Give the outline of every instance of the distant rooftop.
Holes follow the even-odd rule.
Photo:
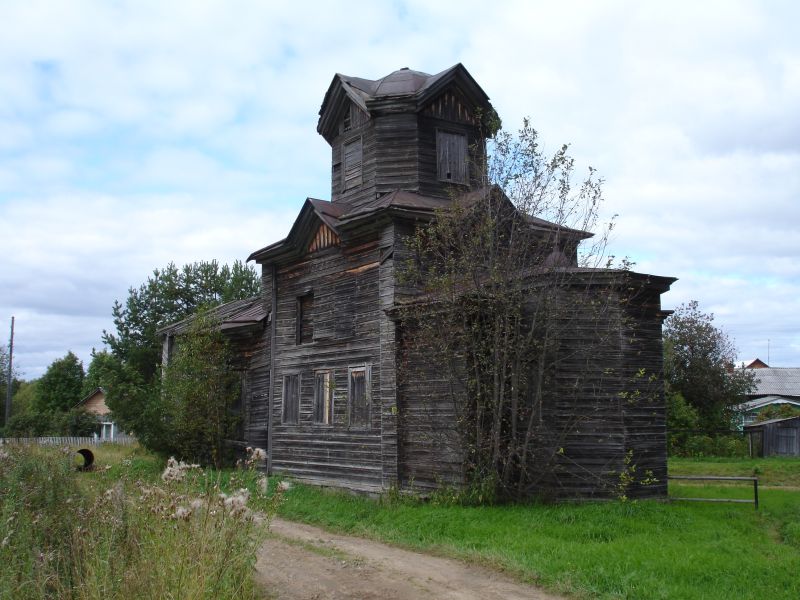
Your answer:
[[[772,395],[779,396],[793,396],[800,397],[800,368],[785,368],[770,367],[766,368],[759,368],[754,370],[756,389],[749,395],[752,397]]]

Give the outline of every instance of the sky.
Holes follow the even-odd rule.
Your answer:
[[[509,130],[528,116],[549,150],[568,142],[579,172],[594,166],[605,181],[604,220],[617,214],[610,252],[636,262],[633,270],[679,278],[661,301],[667,310],[694,299],[734,341],[741,359],[760,357],[772,366],[800,366],[800,34],[800,2],[501,1],[281,2],[235,0],[181,1],[0,0],[0,339],[7,340],[12,315],[16,318],[14,361],[24,379],[41,376],[51,362],[72,350],[88,365],[92,348],[100,349],[102,330],[113,330],[111,306],[145,281],[154,268],[211,259],[229,263],[285,236],[306,197],[330,198],[330,148],[315,131],[320,105],[335,72],[377,80],[402,66],[434,74],[461,62],[484,89]]]

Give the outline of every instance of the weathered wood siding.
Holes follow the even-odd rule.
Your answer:
[[[662,373],[661,316],[659,292],[640,285],[628,285],[623,275],[619,282],[591,281],[566,288],[562,293],[562,301],[567,308],[558,324],[559,342],[555,392],[550,401],[543,406],[539,456],[534,468],[539,470],[539,481],[531,493],[553,497],[609,497],[623,493],[632,497],[663,496],[666,492],[666,436]],[[649,469],[657,481],[645,486],[635,483],[623,490],[620,486],[623,472],[642,480]]]
[[[459,413],[458,408],[464,390],[459,379],[453,371],[453,365],[444,364],[441,352],[435,346],[435,340],[422,339],[418,328],[413,320],[403,320],[399,326],[398,343],[397,403],[399,416],[398,449],[398,476],[401,487],[418,491],[432,490],[442,485],[458,486],[464,483],[464,459],[462,442],[458,426]]]
[[[376,234],[308,255],[303,260],[277,269],[277,312],[275,316],[274,379],[271,384],[272,450],[271,464],[274,471],[288,473],[298,478],[317,483],[370,491],[382,490],[383,472],[381,426],[381,395],[382,375],[380,349],[380,336],[382,315],[379,297],[380,278],[379,241]],[[348,417],[349,369],[365,365],[370,367],[369,398],[370,410],[368,427],[350,427]],[[333,422],[329,424],[313,423],[314,374],[318,371],[331,371],[333,384]],[[310,292],[314,294],[312,343],[297,344],[295,323],[297,298]],[[299,419],[297,424],[282,424],[283,377],[292,374],[300,375]]]
[[[545,362],[548,366],[543,404],[536,409],[539,418],[529,467],[532,483],[526,494],[548,498],[611,497],[624,493],[630,497],[658,497],[666,494],[666,436],[663,392],[660,293],[644,284],[628,285],[624,275],[591,282],[582,274],[572,282],[566,279],[556,283],[559,288],[532,286],[528,311],[546,321],[558,343]],[[457,424],[461,418],[459,399],[465,392],[459,369],[463,367],[454,356],[444,362],[435,340],[421,340],[413,320],[400,321],[398,369],[399,451],[399,478],[402,486],[428,489],[444,483],[457,484],[463,481],[463,455]],[[652,481],[645,487],[636,482],[622,490],[623,473]]]
[[[479,184],[484,154],[484,139],[474,117],[463,100],[456,101],[457,92],[450,90],[435,99],[419,114],[411,101],[383,101],[374,103],[372,119],[351,120],[347,129],[344,125],[345,113],[341,116],[340,134],[332,141],[332,200],[360,206],[383,194],[399,189],[416,192],[431,196],[447,197]],[[437,168],[437,130],[465,134],[470,150],[468,169],[469,181],[463,186],[439,180]],[[345,145],[356,139],[362,139],[362,164],[361,185],[346,190],[343,171]]]

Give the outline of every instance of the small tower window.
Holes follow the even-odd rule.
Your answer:
[[[348,142],[343,145],[343,189],[348,190],[360,186],[362,182],[362,139],[359,137]]]
[[[444,131],[437,131],[437,152],[438,180],[454,183],[467,184],[468,163],[467,140],[466,135]]]
[[[313,341],[313,322],[312,318],[314,295],[310,292],[302,296],[297,297],[296,304],[296,345],[309,343]]]

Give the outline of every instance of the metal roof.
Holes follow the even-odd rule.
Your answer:
[[[219,305],[208,310],[207,314],[212,318],[219,321],[221,330],[229,330],[254,325],[266,319],[266,312],[260,295],[245,299],[233,301]],[[198,315],[194,314],[180,321],[168,325],[158,330],[159,334],[179,335],[185,333]]]
[[[786,368],[771,367],[765,368],[752,369],[755,376],[755,390],[748,395],[751,397],[766,396],[770,395],[781,396],[789,396],[800,397],[800,368]]]
[[[746,412],[759,409],[772,404],[791,404],[796,406],[800,406],[800,398],[795,398],[773,395],[761,397],[736,405],[737,410]]]
[[[744,428],[747,429],[757,428],[762,426],[779,422],[783,422],[795,420],[800,420],[800,416],[792,416],[794,417],[789,417],[772,419],[754,423],[750,424],[744,425]]]

